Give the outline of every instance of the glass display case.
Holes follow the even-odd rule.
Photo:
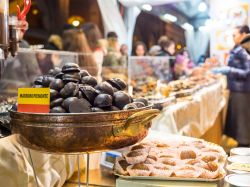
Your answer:
[[[81,68],[90,70],[91,72],[92,68],[90,67],[84,67],[84,62],[86,62],[91,54],[85,54],[75,53],[63,51],[58,51],[34,49],[28,49],[20,48],[18,51],[17,56],[13,57],[8,57],[5,61],[2,76],[0,82],[0,93],[3,95],[8,95],[12,96],[17,94],[17,88],[22,87],[30,87],[35,79],[40,75],[48,74],[50,69],[57,67],[61,68],[65,63],[70,62],[76,63],[82,66]]]
[[[153,57],[149,56],[141,57],[135,57],[133,56],[129,58],[128,67],[128,82],[130,90],[133,94],[133,95],[144,96],[154,95],[157,89],[156,90],[157,86],[160,82],[169,82],[172,78],[171,70],[170,66],[171,60],[174,60],[174,58],[168,57]]]

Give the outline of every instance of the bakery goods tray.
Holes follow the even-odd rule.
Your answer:
[[[223,180],[226,175],[226,172],[221,173],[219,177],[215,179],[211,179],[197,178],[188,178],[172,177],[160,177],[144,176],[127,176],[121,175],[115,172],[114,174],[117,176],[118,176],[124,179],[131,180],[158,180],[175,181],[189,181],[206,182],[216,182],[222,180]]]

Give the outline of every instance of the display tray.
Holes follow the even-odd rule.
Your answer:
[[[166,107],[172,104],[176,103],[176,99],[173,95],[172,97],[163,98],[151,97],[147,97],[147,98],[150,102],[151,103],[154,105],[159,105],[163,107]]]
[[[188,178],[172,177],[159,177],[143,176],[127,176],[121,175],[117,173],[114,173],[115,175],[120,177],[124,179],[131,180],[158,180],[175,181],[189,181],[206,182],[214,182],[222,180],[226,176],[226,172],[222,173],[221,173],[219,177],[215,179],[196,178]]]
[[[169,95],[173,97],[180,98],[190,96],[194,94],[197,90],[198,89],[193,88],[191,89],[182,90],[177,92],[173,92]]]

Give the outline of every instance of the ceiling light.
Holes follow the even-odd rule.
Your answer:
[[[152,6],[149,4],[143,4],[142,7],[143,10],[147,11],[151,11],[152,10]]]
[[[163,19],[165,19],[172,22],[176,22],[177,21],[177,17],[170,14],[164,14],[163,17]]]
[[[74,27],[78,27],[80,25],[80,21],[78,20],[74,20],[72,23],[72,24]]]
[[[191,24],[187,23],[185,23],[182,25],[182,29],[183,28],[186,30],[193,30],[194,28]]]
[[[207,4],[206,3],[202,1],[199,5],[198,8],[199,11],[201,12],[205,12],[207,9]]]

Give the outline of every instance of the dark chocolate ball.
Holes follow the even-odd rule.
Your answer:
[[[90,75],[87,70],[81,70],[80,72],[81,78],[86,76],[90,76]]]
[[[145,104],[141,102],[132,102],[139,108],[145,107]]]
[[[50,83],[56,78],[53,77],[48,75],[44,75],[43,78],[42,83],[43,87],[49,87]]]
[[[50,113],[66,113],[66,111],[60,106],[59,106],[52,108],[50,111]]]
[[[95,99],[95,98],[98,94],[94,88],[90,86],[86,86],[88,85],[84,86],[81,86],[80,89],[81,92],[83,97],[89,101],[89,102],[93,104]]]
[[[79,82],[81,78],[80,73],[76,72],[72,72],[74,73],[67,73],[62,76],[62,79],[65,83],[72,82],[78,83]]]
[[[134,102],[140,102],[144,103],[145,106],[148,106],[148,100],[144,98],[137,98],[139,99],[134,99]]]
[[[55,77],[57,74],[61,72],[61,69],[57,67],[53,68],[55,69],[50,69],[48,74]]]
[[[50,90],[50,99],[52,100],[58,97],[59,97],[59,92],[57,90],[51,89]]]
[[[125,105],[123,109],[124,110],[126,110],[137,109],[137,107],[134,103],[130,103],[126,105]]]
[[[81,82],[82,84],[86,84],[91,86],[94,87],[97,85],[97,79],[95,77],[89,76],[84,76],[86,77],[82,77]]]
[[[35,85],[42,85],[43,83],[43,76],[40,76],[36,78],[34,82]]]
[[[84,113],[91,112],[91,105],[87,100],[83,99],[77,99],[70,103],[69,108],[69,112],[72,113]]]
[[[62,72],[65,73],[76,72],[80,72],[80,68],[78,64],[74,63],[66,63],[62,68]]]
[[[96,107],[92,107],[91,110],[91,112],[103,112],[105,111],[100,108]]]
[[[56,80],[57,79],[62,79],[62,78],[64,74],[65,73],[59,72],[55,75]]]
[[[114,92],[113,88],[110,84],[106,82],[101,82],[103,83],[99,83],[95,88],[97,90],[101,92],[99,93],[108,94],[112,96],[113,96]]]
[[[69,107],[70,103],[73,103],[71,102],[75,101],[79,99],[76,97],[70,97],[66,99],[65,99],[62,104],[62,106],[65,110],[69,111]]]
[[[106,81],[113,86],[115,88],[119,90],[125,90],[127,86],[125,82],[126,81],[121,80],[123,79],[116,78],[111,79]]]
[[[123,109],[124,106],[130,103],[130,98],[128,94],[122,91],[117,91],[119,92],[115,92],[113,98],[113,102],[114,106],[118,107],[119,109]]]
[[[103,108],[112,106],[112,96],[107,94],[100,94],[95,98],[94,102],[94,106],[96,107]]]
[[[77,84],[72,82],[70,82],[66,84],[62,90],[61,88],[60,94],[63,98],[72,97],[76,96],[78,94],[79,90],[79,88]]]
[[[120,109],[119,108],[115,106],[110,106],[112,107],[107,107],[103,109],[106,111],[120,111]]]
[[[56,99],[51,101],[50,106],[50,108],[53,108],[57,106],[61,106],[62,102],[63,104],[63,99],[62,98],[58,98]]]
[[[64,86],[64,84],[62,80],[60,79],[55,79],[52,81],[51,82],[49,86],[50,88],[55,90],[60,91]]]

